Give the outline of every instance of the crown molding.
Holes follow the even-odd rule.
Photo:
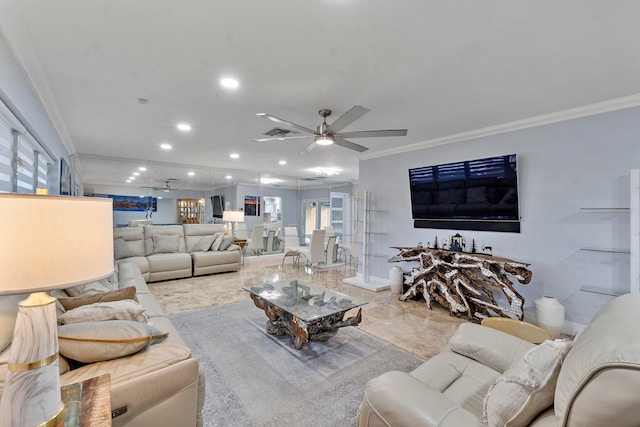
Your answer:
[[[583,106],[506,123],[465,132],[432,139],[416,143],[361,155],[359,160],[367,160],[442,145],[465,141],[473,139],[545,125],[614,111],[629,108],[640,106],[640,93],[623,97]]]

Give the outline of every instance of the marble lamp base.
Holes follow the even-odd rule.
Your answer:
[[[61,400],[56,310],[55,305],[56,299],[43,292],[37,292],[20,302],[8,363],[8,371],[4,386],[0,403],[0,417],[3,426],[53,426],[61,419],[63,406]]]

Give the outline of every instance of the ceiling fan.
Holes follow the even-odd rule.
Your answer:
[[[277,123],[286,125],[294,129],[302,131],[310,135],[269,137],[269,138],[251,139],[257,142],[276,141],[313,138],[313,142],[300,152],[300,154],[308,153],[318,145],[328,145],[335,144],[355,151],[362,152],[368,150],[368,148],[350,141],[344,138],[382,137],[403,136],[407,135],[407,129],[383,130],[353,131],[340,133],[339,132],[371,110],[359,105],[355,105],[336,120],[332,124],[328,125],[326,119],[331,115],[332,111],[328,109],[323,109],[319,110],[319,114],[323,119],[323,123],[317,127],[316,131],[311,129],[276,117],[265,113],[258,113],[257,116],[262,117]]]
[[[177,179],[172,178],[168,178],[170,179],[164,180],[165,184],[163,187],[153,186],[142,186],[139,188],[149,188],[153,190],[161,190],[165,192],[170,192],[171,190],[170,182],[173,181],[177,181]]]

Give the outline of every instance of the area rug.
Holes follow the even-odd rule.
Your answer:
[[[355,426],[357,409],[362,399],[365,384],[371,379],[389,370],[409,371],[421,364],[424,360],[354,327],[341,328],[337,335],[324,342],[309,342],[300,350],[295,350],[289,336],[271,336],[265,332],[266,317],[264,312],[255,307],[251,299],[172,315],[170,319],[198,359],[206,375],[206,397],[203,414],[205,426],[267,426],[318,427]]]

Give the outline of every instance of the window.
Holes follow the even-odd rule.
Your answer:
[[[0,192],[35,193],[37,188],[48,188],[48,170],[53,161],[46,153],[44,149],[28,134],[23,134],[16,131],[11,126],[4,118],[0,116]]]

